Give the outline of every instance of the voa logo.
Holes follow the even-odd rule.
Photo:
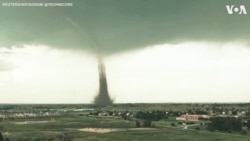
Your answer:
[[[226,5],[227,13],[231,15],[232,14],[236,13],[241,15],[242,14],[247,14],[247,13],[246,9],[244,5],[240,5],[239,7],[232,5]]]

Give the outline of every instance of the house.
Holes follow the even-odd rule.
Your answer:
[[[181,115],[181,116],[176,118],[176,120],[187,121],[198,121],[199,119],[199,115],[191,115],[185,114],[187,115]]]

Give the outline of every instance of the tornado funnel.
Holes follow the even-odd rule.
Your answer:
[[[98,62],[99,74],[99,90],[98,94],[95,98],[94,100],[94,104],[98,106],[105,106],[112,105],[113,101],[113,99],[112,101],[109,95],[108,88],[107,79],[106,77],[105,66],[103,62],[102,58],[98,58]]]

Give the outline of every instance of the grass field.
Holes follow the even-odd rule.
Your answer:
[[[153,122],[154,128],[150,129],[145,129],[135,130],[135,121],[124,120],[120,118],[108,117],[103,117],[89,116],[85,113],[68,112],[64,114],[60,117],[55,117],[53,122],[50,118],[33,119],[11,120],[3,120],[0,124],[2,128],[2,132],[4,137],[8,137],[12,141],[60,141],[64,133],[67,133],[67,136],[73,139],[73,141],[249,141],[250,136],[249,133],[247,135],[243,135],[239,133],[233,133],[211,132],[206,130],[196,130],[195,127],[199,127],[202,129],[203,127],[199,125],[193,126],[187,129],[181,128],[174,119],[170,119]],[[78,130],[83,128],[90,128],[97,129],[101,128],[106,129],[123,129],[118,131],[103,133],[82,131]],[[178,126],[173,127],[170,123],[174,123]],[[33,122],[24,122],[27,121],[32,121]]]

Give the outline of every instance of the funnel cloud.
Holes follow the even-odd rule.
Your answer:
[[[109,96],[107,80],[106,77],[105,66],[101,58],[98,59],[99,73],[99,92],[97,96],[96,96],[94,100],[94,104],[98,106],[104,106],[111,105],[113,102],[113,100],[111,100],[110,96]]]

